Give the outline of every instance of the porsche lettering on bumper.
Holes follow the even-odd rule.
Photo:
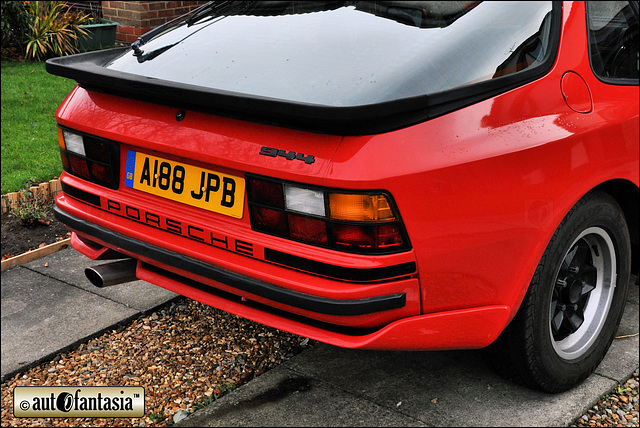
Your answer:
[[[124,217],[176,234],[186,237],[190,239],[249,256],[254,257],[254,246],[252,243],[232,238],[228,236],[209,230],[174,219],[167,217],[162,217],[155,213],[110,199],[106,199],[106,210],[119,216]]]

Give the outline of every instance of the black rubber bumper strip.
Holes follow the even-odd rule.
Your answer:
[[[66,194],[76,198],[99,208],[101,207],[100,197],[94,194],[90,193],[69,185],[63,182],[61,182],[62,187],[62,191]]]
[[[193,273],[200,276],[214,280],[248,293],[280,303],[301,309],[328,315],[351,316],[363,315],[405,307],[406,302],[406,293],[399,293],[362,299],[340,300],[318,297],[281,288],[253,278],[247,277],[184,255],[145,243],[109,230],[73,216],[63,211],[55,205],[54,214],[57,219],[72,229],[135,254],[140,254],[164,264]]]
[[[416,272],[416,263],[412,262],[377,268],[373,268],[367,269],[342,267],[312,260],[271,249],[265,247],[264,252],[264,256],[266,260],[309,272],[316,273],[333,278],[354,281],[375,281],[410,275]]]

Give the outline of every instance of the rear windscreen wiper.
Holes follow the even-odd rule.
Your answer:
[[[173,27],[184,22],[188,25],[192,25],[213,12],[216,12],[229,6],[233,3],[229,1],[212,1],[186,14],[176,18],[146,33],[138,38],[131,46],[132,47],[134,56],[141,57],[144,53],[141,48],[142,46],[155,37]]]

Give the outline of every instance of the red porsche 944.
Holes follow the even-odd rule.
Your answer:
[[[79,83],[56,112],[63,170],[63,192],[57,197],[55,215],[72,230],[72,246],[93,260],[113,260],[86,273],[99,287],[138,278],[231,313],[310,338],[347,348],[402,350],[487,348],[496,367],[515,380],[544,391],[562,391],[585,379],[606,355],[622,315],[631,275],[637,271],[639,178],[638,1],[549,2],[311,1],[211,2],[140,37],[133,45],[48,60],[46,70]]]

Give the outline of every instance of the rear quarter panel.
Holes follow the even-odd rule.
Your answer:
[[[606,85],[593,76],[589,65],[584,4],[566,5],[563,11],[563,31],[557,60],[551,72],[541,79],[498,96],[410,128],[375,136],[347,137],[341,143],[326,176],[325,185],[335,187],[378,188],[389,190],[395,198],[417,257],[424,313],[506,303],[515,315],[538,263],[552,235],[566,214],[581,197],[599,184],[615,179],[629,180],[638,186],[638,87]],[[566,105],[560,89],[562,74],[571,70],[582,76],[591,91],[593,110],[588,114],[577,113]]]

